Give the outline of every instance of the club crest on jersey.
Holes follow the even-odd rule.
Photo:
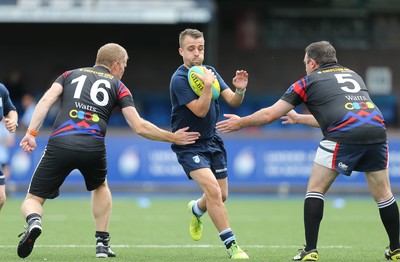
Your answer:
[[[200,159],[198,155],[197,155],[193,157],[193,161],[196,163],[200,163]]]

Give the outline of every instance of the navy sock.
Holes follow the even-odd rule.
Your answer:
[[[229,228],[223,231],[219,234],[221,240],[222,240],[228,250],[235,242],[236,240],[236,238],[231,229],[232,228]]]

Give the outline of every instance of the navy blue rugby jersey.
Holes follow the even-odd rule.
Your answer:
[[[384,120],[381,112],[371,99],[365,84],[361,77],[353,71],[338,64],[331,63],[322,66],[313,71],[310,75],[303,78],[291,85],[281,99],[286,101],[295,106],[304,103],[310,112],[317,120],[323,133],[325,139],[340,143],[351,144],[368,144],[386,142],[387,138]]]
[[[2,120],[4,116],[7,116],[10,111],[15,110],[16,110],[16,108],[13,103],[10,97],[8,89],[2,84],[0,82],[0,120]]]
[[[171,77],[170,86],[170,96],[172,107],[171,123],[172,131],[174,132],[181,128],[188,127],[190,132],[199,132],[201,135],[199,140],[208,139],[214,136],[217,132],[215,126],[218,120],[220,112],[218,99],[214,100],[211,100],[210,108],[207,114],[204,118],[197,117],[186,105],[192,101],[199,98],[198,97],[191,88],[188,81],[188,70],[185,66],[181,65]],[[203,65],[215,73],[220,85],[220,89],[221,93],[225,89],[229,88],[222,78],[213,67]]]
[[[53,126],[53,131],[49,139],[49,144],[74,150],[85,151],[95,151],[105,147],[104,139],[107,129],[109,119],[114,108],[118,106],[122,108],[129,106],[134,106],[132,95],[128,88],[117,78],[110,74],[109,70],[100,66],[82,68],[68,71],[59,76],[55,81],[63,86],[63,90],[59,112]]]

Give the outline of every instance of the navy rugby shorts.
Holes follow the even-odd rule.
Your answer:
[[[189,174],[192,171],[202,168],[210,168],[214,174],[217,179],[222,179],[227,177],[227,155],[222,139],[215,137],[205,140],[198,140],[195,144],[182,146],[176,145],[171,146],[172,150],[176,153],[179,164],[180,163],[189,179],[192,179]]]
[[[327,140],[322,140],[319,145],[314,161],[316,163],[345,175],[350,176],[352,171],[367,172],[372,172],[387,169],[389,160],[388,155],[388,146],[387,142],[374,144],[355,145],[351,144],[342,144]]]
[[[0,185],[5,185],[5,176],[1,170],[0,171]]]

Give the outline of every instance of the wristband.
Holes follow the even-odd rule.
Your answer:
[[[241,91],[236,90],[235,93],[239,95],[243,95],[246,91],[246,88]]]
[[[28,129],[26,133],[31,135],[35,137],[37,137],[38,133],[38,132],[34,130]]]

